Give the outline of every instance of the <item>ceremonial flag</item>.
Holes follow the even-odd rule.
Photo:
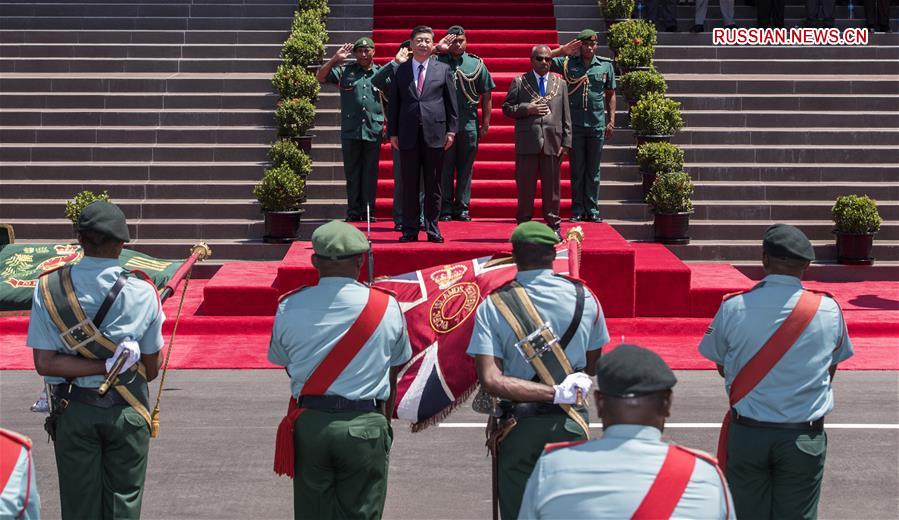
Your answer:
[[[398,378],[395,413],[398,418],[412,422],[413,431],[421,430],[444,419],[475,390],[477,381],[474,360],[466,354],[473,329],[477,306],[494,290],[515,278],[517,270],[509,255],[476,258],[468,261],[432,267],[396,276],[380,278],[373,284],[394,292],[405,315],[413,356],[401,369]],[[569,249],[560,244],[553,270],[561,274],[567,274],[569,270]]]

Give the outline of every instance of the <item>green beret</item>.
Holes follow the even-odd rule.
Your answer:
[[[411,46],[411,40],[410,40],[406,39],[408,40],[403,41],[400,46],[399,48],[410,48]]]
[[[518,225],[513,232],[510,238],[510,242],[518,242],[548,245],[554,245],[560,242],[559,238],[553,230],[545,224],[534,221],[527,221]]]
[[[579,40],[590,40],[596,37],[597,33],[591,29],[585,29],[577,34],[576,39]]]
[[[372,39],[368,37],[361,37],[354,42],[353,49],[354,51],[362,47],[374,48],[375,47],[374,43]]]
[[[121,209],[115,205],[106,201],[98,200],[87,205],[82,211],[77,222],[77,229],[80,231],[90,231],[97,232],[123,242],[130,242],[130,236],[125,216]]]
[[[453,25],[455,26],[451,26],[447,31],[447,34],[462,35],[466,34],[463,27],[458,25]]]
[[[328,223],[318,227],[313,233],[311,239],[314,252],[317,256],[333,260],[337,260],[354,256],[367,252],[370,248],[368,241],[363,233],[353,226],[339,220],[333,220]]]
[[[676,384],[677,380],[673,372],[660,356],[650,350],[634,345],[624,344],[617,347],[608,354],[602,356],[596,364],[597,390],[604,395],[620,398],[636,397],[670,389]]]
[[[763,251],[770,256],[785,258],[793,258],[802,260],[811,261],[815,259],[814,251],[812,245],[806,235],[800,230],[793,226],[785,224],[775,224],[767,229],[763,241]]]

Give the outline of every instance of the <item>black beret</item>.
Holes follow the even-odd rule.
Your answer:
[[[809,261],[815,260],[814,251],[812,245],[806,235],[800,230],[793,226],[785,224],[775,224],[767,229],[763,241],[763,251],[770,256],[785,258],[791,258]]]
[[[106,201],[101,200],[97,200],[84,207],[77,221],[77,229],[80,231],[90,231],[97,232],[123,242],[130,242],[130,237],[125,216],[119,207]]]
[[[455,26],[451,26],[447,31],[447,34],[462,35],[466,34],[463,27],[458,25],[453,25]]]
[[[624,344],[617,347],[608,354],[601,357],[596,366],[597,388],[600,393],[612,397],[624,398],[645,395],[670,389],[676,384],[677,380],[673,372],[660,356],[650,350],[634,345]]]

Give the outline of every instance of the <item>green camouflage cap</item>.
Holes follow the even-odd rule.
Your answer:
[[[447,34],[461,35],[465,35],[465,31],[463,27],[459,25],[453,25],[455,26],[451,26],[447,31]]]
[[[811,261],[815,259],[815,257],[812,245],[806,235],[800,230],[793,226],[785,224],[775,224],[767,229],[763,241],[763,251],[770,256],[785,258],[793,258],[802,260]]]
[[[362,47],[374,48],[375,47],[374,43],[372,39],[368,37],[361,37],[354,42],[353,49],[354,51]]]
[[[636,345],[622,344],[598,360],[596,366],[597,389],[601,394],[618,398],[636,397],[670,389],[676,384],[677,380],[673,372],[661,357],[649,350]]]
[[[130,236],[126,221],[125,215],[118,206],[103,200],[97,200],[87,205],[82,211],[77,222],[77,229],[80,231],[90,231],[97,232],[123,242],[130,242]]]
[[[579,40],[590,40],[596,37],[597,33],[591,29],[585,29],[578,33],[576,39]]]
[[[317,256],[333,260],[337,260],[361,254],[369,251],[369,242],[361,231],[349,224],[335,219],[328,223],[318,227],[313,233],[311,239],[314,252]]]
[[[518,242],[547,245],[554,245],[560,242],[559,238],[553,230],[545,224],[534,221],[528,221],[518,225],[513,232],[510,238],[510,242]]]
[[[411,48],[411,40],[407,39],[408,40],[403,41],[399,47],[400,49],[405,48]]]

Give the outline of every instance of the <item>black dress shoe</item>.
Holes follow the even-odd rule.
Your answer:
[[[569,220],[569,222],[581,222],[585,220],[585,219],[583,216],[579,215],[573,215]]]
[[[468,212],[465,212],[453,217],[453,220],[465,222],[469,222],[472,220],[469,213]]]
[[[594,215],[589,215],[585,220],[590,221],[588,222],[600,223],[603,221],[601,217],[597,214],[592,214]]]
[[[704,32],[704,26],[701,24],[695,24],[690,30],[691,33],[700,33]]]
[[[450,215],[442,215],[439,217],[439,221],[446,222],[448,222],[452,220],[452,216]]]
[[[564,241],[564,239],[561,233],[560,229],[556,229],[552,230],[554,231],[557,237],[560,241]]]
[[[402,224],[395,224],[393,228],[394,231],[401,232],[403,228],[402,229]]]
[[[406,234],[405,233],[399,238],[399,242],[417,242],[418,240],[418,235]]]
[[[674,32],[674,33],[678,32],[678,27],[675,25],[670,25],[665,28],[665,32]]]
[[[437,243],[444,243],[444,238],[439,234],[433,235],[428,233],[427,238],[428,242]]]

